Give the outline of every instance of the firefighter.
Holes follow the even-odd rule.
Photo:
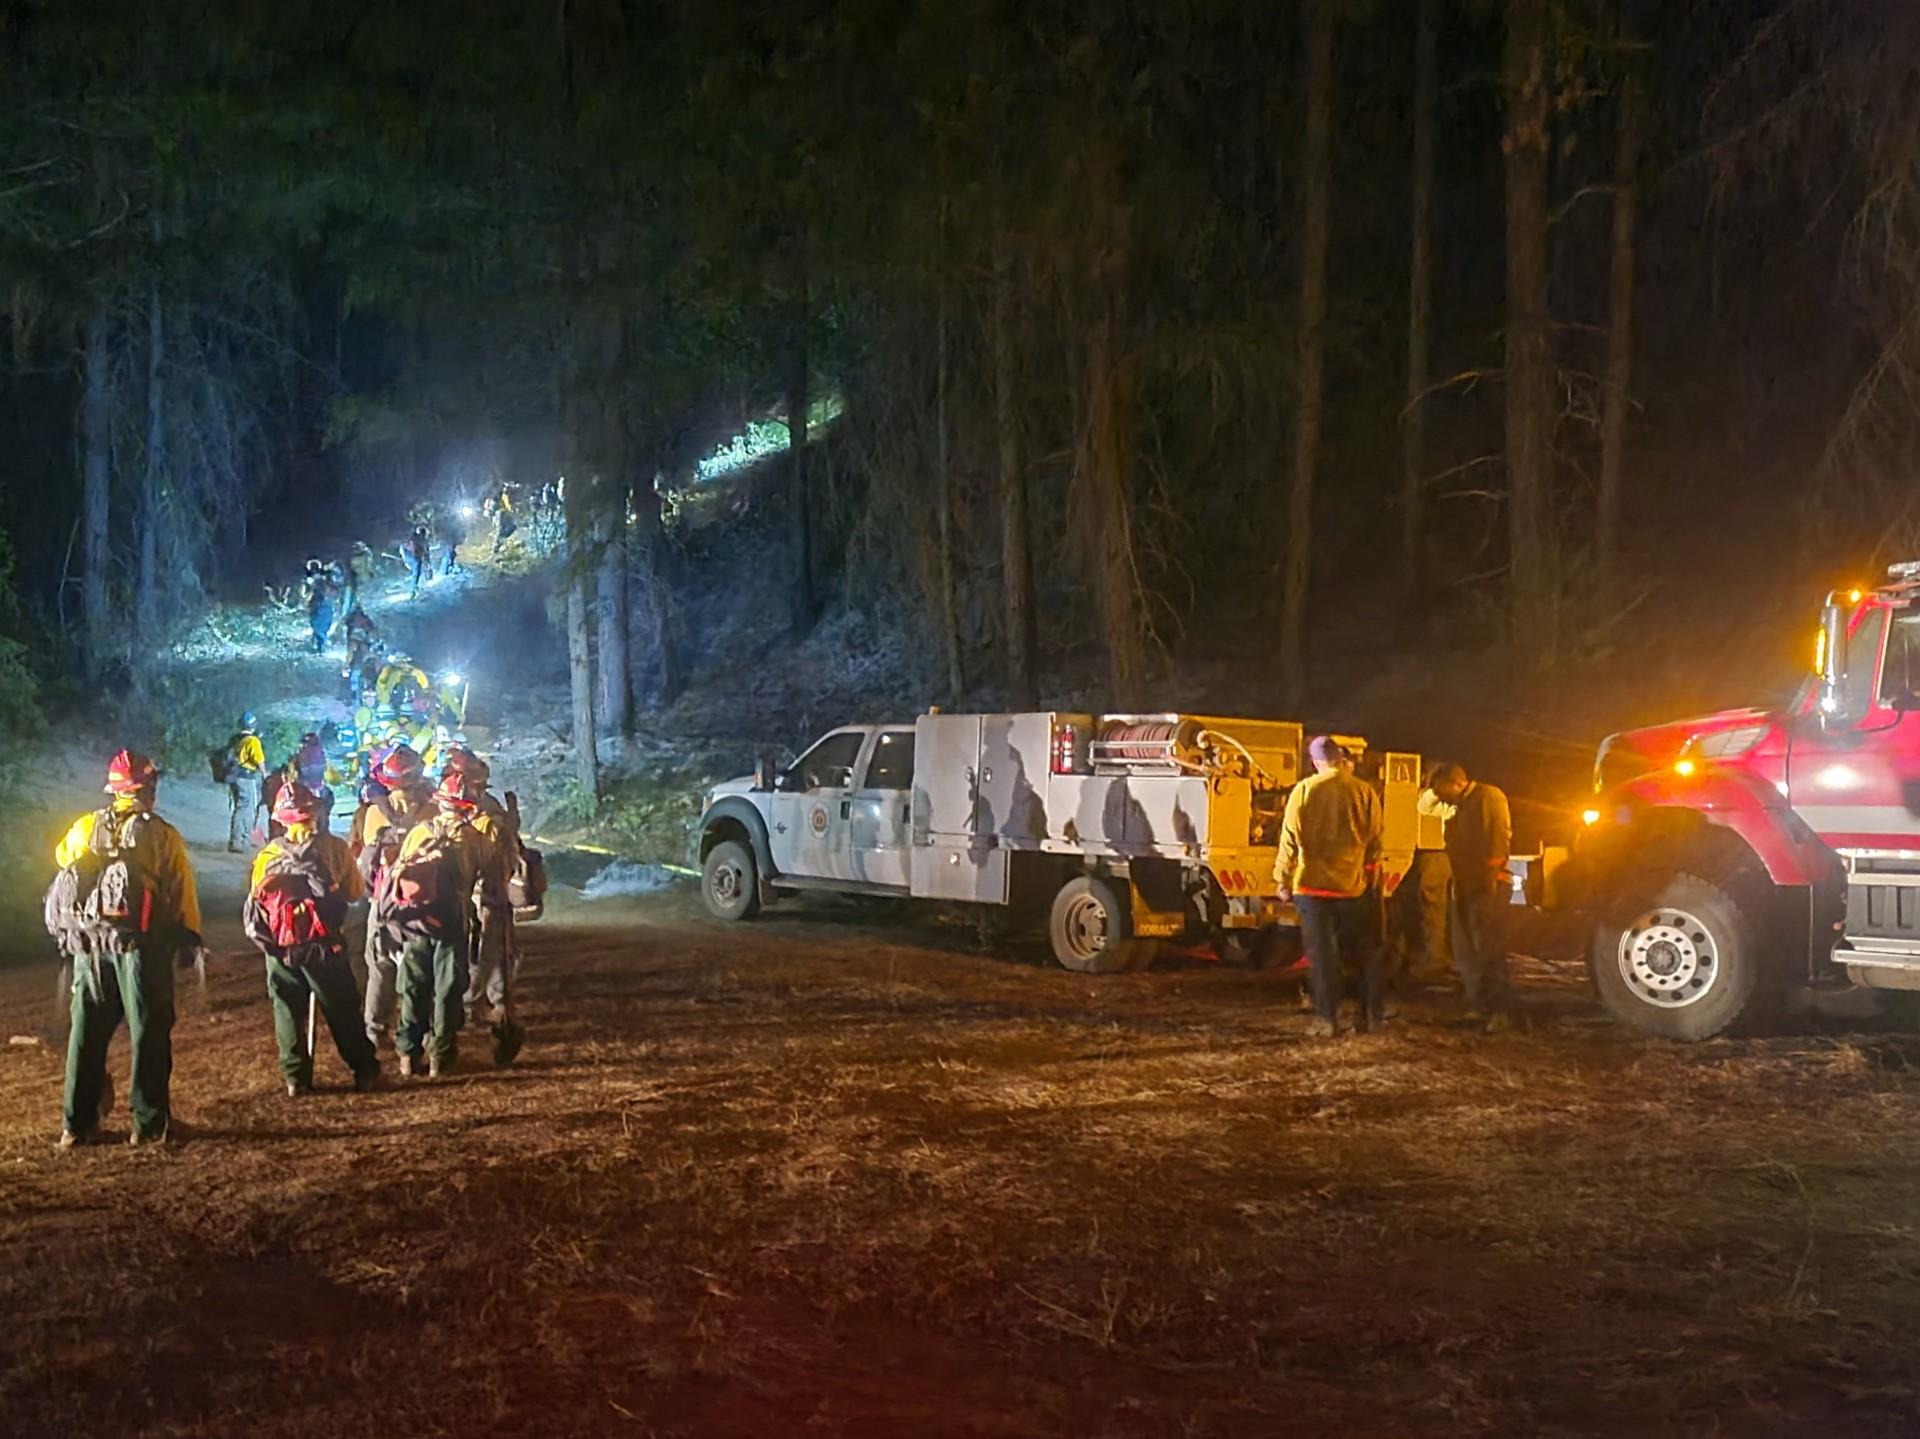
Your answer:
[[[326,746],[318,731],[304,733],[293,760],[294,778],[313,794],[317,800],[319,828],[324,832],[331,832],[331,821],[336,799],[332,784],[342,777],[328,756]]]
[[[430,695],[432,688],[430,678],[404,653],[395,653],[388,658],[376,677],[374,710],[377,715],[396,717],[413,714],[422,696]]]
[[[312,1093],[314,1056],[302,1028],[310,1003],[323,1015],[336,1047],[362,1093],[378,1087],[379,1061],[361,1018],[359,996],[347,956],[347,907],[365,896],[364,884],[343,841],[318,826],[319,799],[302,783],[283,787],[274,809],[285,835],[268,843],[255,858],[248,902],[244,914],[247,935],[262,949],[282,1076],[289,1098]]]
[[[377,628],[365,610],[356,606],[347,612],[345,626],[348,649],[346,665],[343,674],[346,681],[348,702],[357,707],[373,681],[373,659],[378,633]]]
[[[423,523],[415,525],[406,544],[404,552],[412,573],[412,588],[410,598],[417,599],[422,584],[431,571],[431,541],[428,526]]]
[[[506,890],[521,849],[517,814],[500,803],[489,791],[490,767],[462,742],[448,749],[444,774],[465,776],[477,790],[481,820],[493,830],[501,850],[499,874],[484,878],[471,894],[470,917],[474,923],[469,950],[470,974],[463,1002],[469,1012],[477,1010],[483,1001],[489,1006],[490,1037],[495,1064],[509,1064],[525,1038],[513,1014],[512,987],[518,964],[512,903]]]
[[[1281,899],[1295,903],[1309,964],[1314,1011],[1308,1033],[1325,1038],[1336,1034],[1343,961],[1357,969],[1361,983],[1360,1030],[1378,1029],[1385,1023],[1381,987],[1381,918],[1375,885],[1382,851],[1383,817],[1378,793],[1354,775],[1354,758],[1331,736],[1314,738],[1308,752],[1316,773],[1292,788],[1285,808],[1275,874]]]
[[[250,710],[240,717],[238,729],[228,742],[225,754],[225,780],[229,797],[229,829],[227,849],[231,853],[240,853],[251,846],[251,832],[255,815],[261,804],[261,786],[266,767],[264,750],[259,736],[256,716]]]
[[[387,868],[394,861],[409,830],[429,813],[434,792],[418,754],[403,744],[390,748],[374,777],[386,792],[362,812],[355,841],[360,846],[356,863],[370,892],[377,892]],[[370,913],[365,942],[366,987],[363,1014],[368,1039],[377,1046],[390,1036],[396,998],[399,943]]]
[[[180,833],[154,812],[159,772],[146,756],[123,749],[110,761],[104,790],[112,798],[105,809],[80,816],[54,851],[61,870],[48,901],[49,918],[57,916],[61,948],[74,962],[61,1150],[94,1139],[107,1082],[106,1061],[110,1040],[124,1017],[131,1047],[129,1105],[133,1124],[130,1145],[165,1144],[170,1132],[171,1031],[174,1019],[174,970],[202,960],[201,917],[194,877]]]
[[[311,634],[312,653],[318,655],[324,652],[327,639],[332,629],[339,587],[330,568],[321,564],[317,559],[309,559],[304,584],[304,596]]]
[[[400,1010],[395,1042],[402,1077],[419,1075],[423,1051],[429,1077],[438,1078],[450,1071],[457,1061],[457,1033],[464,1023],[463,999],[467,985],[471,895],[480,887],[489,897],[504,889],[503,850],[498,829],[480,809],[480,788],[467,774],[449,773],[433,796],[434,813],[410,830],[376,894],[373,921],[401,939],[399,984]]]
[[[1511,1026],[1509,962],[1506,944],[1506,915],[1511,902],[1508,864],[1511,842],[1510,806],[1505,792],[1490,784],[1471,780],[1462,765],[1450,762],[1436,767],[1429,787],[1436,801],[1453,808],[1445,827],[1445,847],[1451,873],[1449,934],[1469,1022],[1496,1033]]]
[[[514,536],[518,527],[510,486],[503,486],[499,492],[496,513],[496,533],[492,551],[493,555],[498,556],[506,542]]]

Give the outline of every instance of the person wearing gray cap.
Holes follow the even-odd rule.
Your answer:
[[[1354,758],[1330,735],[1314,738],[1308,752],[1316,773],[1293,787],[1286,803],[1275,875],[1280,897],[1296,904],[1309,965],[1314,1014],[1308,1033],[1328,1038],[1336,1033],[1344,961],[1358,969],[1361,982],[1360,1029],[1378,1029],[1382,1024],[1380,912],[1373,889],[1382,853],[1383,811],[1377,791],[1354,775]]]

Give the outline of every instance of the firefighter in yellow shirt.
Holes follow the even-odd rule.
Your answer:
[[[445,760],[446,774],[462,773],[479,788],[480,820],[499,838],[502,876],[494,880],[483,879],[472,893],[474,929],[471,934],[469,982],[463,1005],[468,1012],[476,1011],[484,1000],[490,1007],[490,1035],[495,1065],[507,1065],[517,1053],[525,1037],[513,1016],[512,983],[519,959],[514,941],[514,913],[506,888],[519,857],[520,842],[517,816],[487,791],[491,768],[465,744],[451,746]]]
[[[254,816],[261,804],[261,786],[266,770],[266,761],[254,713],[248,712],[241,716],[238,729],[228,742],[225,753],[225,781],[229,794],[229,821],[228,852],[239,853],[249,846]]]
[[[370,893],[378,893],[385,871],[396,859],[409,830],[432,811],[433,790],[420,755],[404,744],[397,744],[382,759],[374,776],[387,792],[358,815],[358,824],[349,844],[357,849],[357,865]],[[397,970],[401,947],[400,937],[370,912],[364,952],[367,976],[363,1015],[367,1038],[378,1047],[390,1034],[397,997]]]
[[[202,920],[194,877],[180,833],[153,812],[160,772],[146,756],[122,749],[110,762],[104,791],[112,797],[107,808],[78,817],[56,849],[55,862],[62,868],[48,906],[57,942],[73,962],[73,990],[60,1149],[93,1140],[99,1122],[109,1042],[124,1018],[131,1047],[129,1098],[133,1146],[165,1143],[170,1129],[171,1030],[174,1022],[174,971],[200,957]]]
[[[364,1092],[379,1086],[379,1061],[364,1026],[345,940],[347,907],[364,896],[365,887],[345,842],[319,826],[321,802],[305,785],[296,782],[281,789],[274,808],[284,834],[270,841],[255,858],[244,922],[249,937],[262,949],[282,1076],[289,1098],[312,1093],[314,1056],[301,1024],[310,1004],[324,1017],[341,1058],[353,1076],[355,1089]]]
[[[374,920],[399,938],[399,1020],[394,1038],[402,1077],[419,1074],[423,1051],[429,1076],[438,1077],[451,1069],[457,1058],[457,1033],[463,1025],[472,919],[471,898],[477,888],[486,894],[505,891],[504,849],[500,829],[480,808],[481,786],[458,771],[447,774],[434,795],[433,814],[411,828],[376,895]]]

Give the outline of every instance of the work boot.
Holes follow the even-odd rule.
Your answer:
[[[383,1071],[377,1066],[356,1074],[354,1081],[354,1088],[357,1093],[369,1093],[381,1091],[387,1087]]]
[[[1508,1032],[1512,1027],[1512,1021],[1510,1015],[1505,1011],[1497,1011],[1488,1017],[1485,1024],[1485,1032],[1490,1035]]]
[[[78,1135],[64,1128],[55,1145],[56,1151],[61,1152],[69,1151],[77,1147],[91,1143],[94,1137],[92,1134]]]
[[[1356,1032],[1364,1034],[1377,1034],[1386,1030],[1390,1024],[1386,1013],[1362,1014],[1356,1018]]]
[[[311,1080],[287,1079],[285,1085],[287,1095],[290,1099],[294,1099],[310,1095],[314,1092]]]
[[[239,845],[229,842],[226,847],[228,852],[234,854],[243,853]]]
[[[428,1077],[432,1079],[440,1079],[443,1075],[452,1073],[456,1066],[456,1058],[452,1054],[443,1058],[437,1053],[431,1053],[428,1060]]]
[[[1309,1038],[1333,1038],[1337,1033],[1337,1028],[1334,1021],[1323,1016],[1317,1015],[1308,1020],[1305,1031]]]
[[[524,1044],[525,1032],[517,1023],[508,1018],[495,1023],[491,1030],[492,1058],[495,1067],[506,1067],[512,1063]]]
[[[154,1148],[165,1147],[170,1141],[171,1122],[152,1135],[142,1135],[136,1130],[130,1134],[127,1143],[130,1148]]]
[[[416,1077],[418,1073],[415,1056],[408,1052],[400,1052],[397,1061],[397,1068],[399,1076],[403,1079],[408,1079]]]

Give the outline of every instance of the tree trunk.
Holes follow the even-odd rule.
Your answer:
[[[589,795],[598,795],[598,759],[593,707],[593,673],[590,642],[589,616],[591,611],[589,566],[582,546],[570,545],[567,609],[567,630],[571,701],[571,719],[576,781]]]
[[[143,684],[150,670],[159,636],[158,575],[158,536],[161,520],[161,492],[165,439],[165,395],[162,374],[164,351],[164,313],[157,284],[150,295],[145,452],[139,509],[135,597],[133,667],[136,684]]]
[[[1553,364],[1548,286],[1549,265],[1548,160],[1550,101],[1547,67],[1549,0],[1508,0],[1504,67],[1507,113],[1504,141],[1507,225],[1506,381],[1505,414],[1510,556],[1510,621],[1516,661],[1521,670],[1537,672],[1552,666],[1556,647],[1556,555],[1550,508]]]
[[[957,602],[953,496],[948,409],[949,373],[948,288],[943,278],[940,284],[936,332],[936,489],[939,600],[938,615],[945,658],[947,699],[957,704],[966,687]]]
[[[1601,575],[1609,583],[1617,571],[1620,522],[1625,486],[1625,454],[1629,428],[1633,335],[1633,312],[1636,266],[1637,176],[1640,127],[1638,80],[1631,67],[1622,78],[1616,122],[1613,200],[1609,331],[1601,427],[1601,460],[1597,510],[1597,546]]]
[[[1289,699],[1297,699],[1304,686],[1307,671],[1304,641],[1311,563],[1313,500],[1322,429],[1327,277],[1330,219],[1330,149],[1333,95],[1333,0],[1312,0],[1307,45],[1306,128],[1303,152],[1302,233],[1293,461],[1289,500],[1281,631],[1281,676]]]
[[[1017,712],[1037,706],[1037,620],[1030,543],[1028,489],[1019,423],[1013,305],[1014,263],[1004,215],[997,212],[990,314],[990,338],[998,469],[997,482],[1000,514],[1005,680],[1009,707]]]
[[[1146,680],[1145,629],[1141,610],[1131,526],[1133,407],[1126,346],[1128,314],[1127,271],[1130,245],[1127,214],[1118,197],[1114,158],[1109,153],[1096,161],[1095,193],[1090,203],[1098,226],[1088,268],[1093,311],[1087,334],[1085,434],[1080,466],[1087,493],[1085,509],[1095,524],[1097,585],[1109,662],[1109,697],[1115,708],[1130,709],[1144,705]]]
[[[791,326],[785,396],[790,443],[790,503],[792,507],[792,562],[791,627],[794,638],[802,638],[811,630],[818,608],[813,586],[814,528],[807,462],[808,355],[805,302],[803,298]]]
[[[628,594],[627,483],[623,465],[620,479],[606,484],[596,528],[598,696],[598,735],[624,737],[632,733]]]
[[[673,604],[670,558],[663,529],[660,498],[649,467],[643,467],[637,478],[635,492],[636,529],[640,582],[651,617],[654,649],[660,677],[660,705],[671,704],[680,694],[683,683],[681,666],[672,626]]]
[[[578,359],[572,353],[580,328],[576,323],[562,339],[562,355],[571,362],[561,371],[559,405],[562,432],[563,472],[567,477],[564,501],[566,532],[566,627],[570,689],[570,728],[576,781],[588,796],[599,797],[599,768],[594,709],[594,689],[591,647],[592,573],[590,538],[596,486],[582,430],[583,421]]]
[[[107,654],[111,621],[108,609],[108,551],[110,506],[111,368],[109,322],[104,308],[93,311],[85,331],[82,431],[83,449],[83,622],[85,671],[90,681],[101,678]]]
[[[1402,535],[1403,601],[1408,622],[1421,627],[1425,594],[1425,393],[1428,387],[1431,347],[1432,205],[1434,174],[1434,132],[1437,103],[1437,39],[1439,0],[1419,0],[1415,50],[1416,70],[1412,161],[1411,236],[1406,405],[1402,417]]]

